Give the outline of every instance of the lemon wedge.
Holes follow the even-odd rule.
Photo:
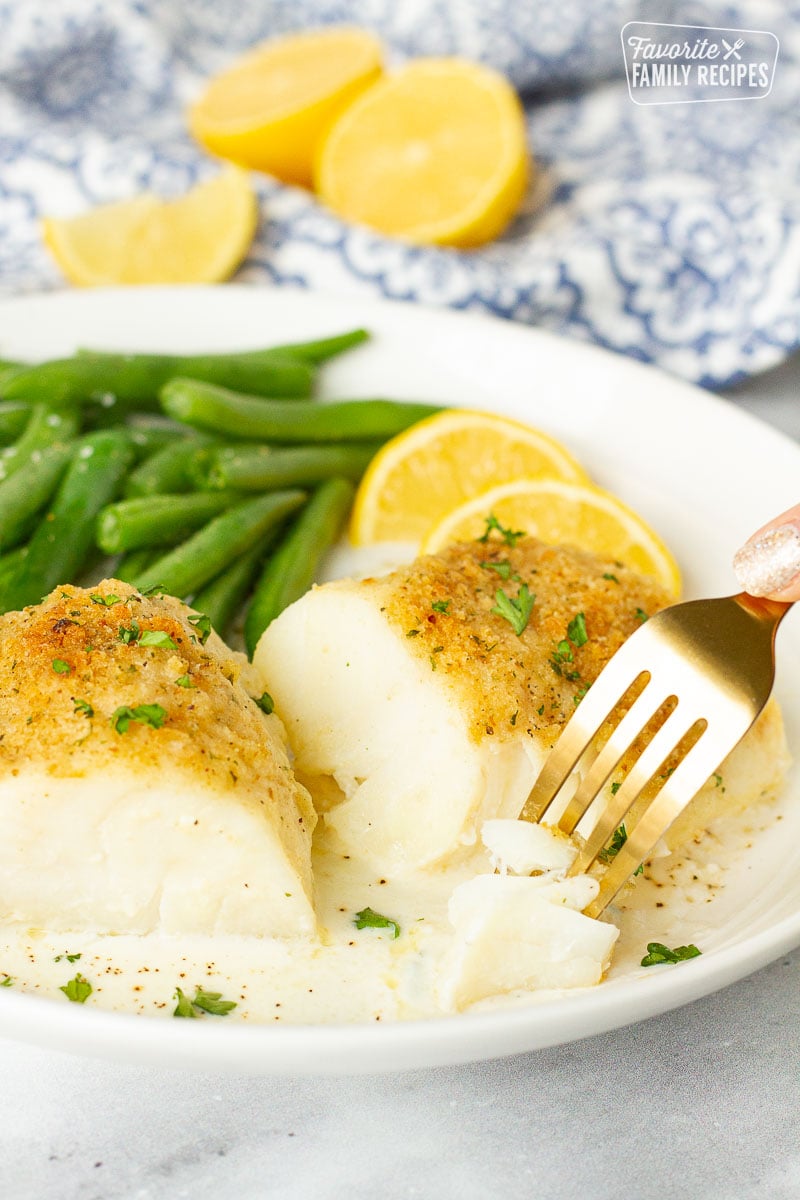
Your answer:
[[[82,286],[219,282],[229,277],[244,258],[251,243],[258,221],[258,203],[245,173],[232,167],[210,181],[197,185],[180,199],[165,202],[148,193],[124,202],[101,206],[72,219],[47,218],[43,222],[43,239],[66,277],[73,283]]]

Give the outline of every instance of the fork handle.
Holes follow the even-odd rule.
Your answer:
[[[734,573],[745,592],[751,596],[789,605],[800,599],[800,503],[761,527],[736,553],[733,560]]]

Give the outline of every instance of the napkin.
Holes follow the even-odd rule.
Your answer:
[[[799,345],[800,328],[800,4],[758,0],[747,3],[648,3],[626,0],[185,0],[0,0],[0,289],[15,294],[63,285],[41,242],[38,220],[43,214],[65,216],[148,189],[167,197],[181,193],[219,168],[187,134],[184,111],[209,76],[260,39],[300,28],[353,22],[373,29],[385,40],[391,65],[419,55],[464,55],[506,72],[523,96],[536,171],[522,211],[502,238],[478,250],[414,247],[338,220],[308,193],[256,174],[263,220],[238,280],[285,284],[486,312],[591,342],[660,366],[705,386],[720,387],[776,364]],[[773,31],[781,44],[772,93],[763,100],[638,106],[629,97],[619,33],[629,19]]]

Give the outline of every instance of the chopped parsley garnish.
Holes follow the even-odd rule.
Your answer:
[[[612,782],[610,788],[612,795],[616,795],[622,785],[621,786],[621,782],[617,781],[618,782]]]
[[[579,647],[585,644],[589,640],[586,628],[585,617],[584,612],[578,612],[568,624],[567,635],[569,639],[575,647]]]
[[[494,514],[490,514],[485,520],[486,528],[484,534],[476,540],[483,544],[489,541],[492,531],[497,531],[508,546],[513,548],[520,539],[526,536],[525,531],[514,531],[503,526],[498,520]]]
[[[222,993],[207,991],[198,986],[192,1002],[194,1006],[211,1015],[225,1016],[237,1006],[236,1002],[222,999]]]
[[[520,587],[516,600],[510,598],[503,589],[497,589],[495,594],[496,604],[490,611],[495,614],[502,617],[510,623],[518,638],[527,626],[536,597],[530,593],[527,584],[523,583]]]
[[[163,630],[150,629],[142,633],[139,639],[139,644],[143,647],[149,646],[170,649],[178,649],[177,645],[173,639]]]
[[[190,999],[179,986],[174,993],[177,1003],[173,1016],[183,1018],[197,1018],[199,1014],[196,1009],[211,1015],[224,1016],[237,1007],[237,1003],[233,1001],[223,1000],[221,993],[208,991],[197,985],[194,998]]]
[[[638,620],[643,623],[649,619],[648,615],[641,607],[637,607],[635,611],[635,615]]]
[[[609,581],[619,584],[620,581],[616,575],[612,573],[603,573],[602,578]]]
[[[258,698],[254,698],[257,705],[262,711],[268,715],[274,713],[274,701],[270,694],[266,691]]]
[[[722,775],[718,773],[714,773],[713,777],[715,781],[715,787],[720,788],[723,782],[723,778]]]
[[[573,702],[576,707],[588,693],[590,686],[591,685],[587,684],[578,689],[578,690],[573,697]]]
[[[568,663],[573,661],[573,652],[570,644],[567,640],[563,640],[557,644],[550,658],[550,663],[556,673],[560,676],[564,675],[563,664]],[[566,678],[577,677],[577,673],[569,672]]]
[[[372,928],[380,929],[385,928],[394,930],[392,936],[394,940],[400,936],[400,927],[397,921],[380,914],[376,912],[369,907],[367,907],[355,914],[354,923],[357,929]]]
[[[177,678],[174,682],[179,686],[187,689],[197,687],[193,683],[188,673]]]
[[[191,1001],[185,994],[179,986],[174,994],[177,1001],[177,1005],[172,1016],[183,1018],[196,1018],[197,1014],[194,1009]]]
[[[189,622],[196,630],[200,636],[200,642],[203,646],[208,639],[212,630],[212,626],[210,618],[202,613],[188,618]]]
[[[57,963],[65,959],[68,963],[73,963],[81,959],[81,953],[69,954],[68,952],[55,957],[53,961]]]
[[[199,1014],[197,1010],[213,1015],[224,1016],[237,1007],[237,1003],[233,1001],[223,1000],[222,993],[207,991],[197,985],[194,998],[190,999],[179,986],[174,993],[177,1003],[172,1016],[183,1018],[197,1018]]]
[[[647,945],[648,954],[641,960],[641,966],[646,967],[663,964],[673,964],[699,956],[702,952],[693,944],[678,947],[671,949],[661,943],[652,942]]]
[[[84,699],[77,698],[73,698],[74,713],[81,713],[87,718],[92,718],[94,715],[94,710],[90,703]]]
[[[114,594],[108,594],[104,596],[99,594],[91,594],[90,597],[91,601],[95,604],[107,607],[111,607],[122,602],[121,598]]]
[[[142,631],[137,621],[133,619],[129,627],[119,627],[118,639],[129,645],[137,644],[143,647],[156,647],[170,649],[178,649],[177,645],[166,631],[154,629]]]
[[[409,638],[419,636],[421,631],[418,629],[412,629],[406,632],[406,637]]]
[[[130,723],[134,722],[157,729],[162,727],[167,716],[167,712],[160,704],[142,704],[135,707],[125,706],[118,707],[111,718],[111,726],[118,734],[124,734],[128,730]]]
[[[623,822],[615,831],[609,843],[598,855],[599,860],[607,864],[611,862],[617,855],[627,840],[627,832]],[[644,873],[644,865],[640,864],[634,872],[634,877]],[[611,785],[612,794],[615,794],[621,785],[619,783]]]
[[[60,989],[67,997],[72,1002],[83,1004],[93,992],[93,988],[90,982],[79,973],[65,985],[61,986]]]
[[[433,611],[444,614],[449,610],[450,601],[440,600],[432,603],[431,607]]]
[[[158,594],[164,594],[167,592],[163,584],[155,584],[145,588],[139,589],[141,596],[152,596]]]
[[[627,840],[628,835],[623,822],[615,831],[611,839],[608,844],[598,855],[600,861],[606,863],[610,863],[617,855]]]
[[[506,560],[499,560],[495,562],[489,561],[481,561],[480,566],[485,569],[495,571],[503,580],[509,580],[511,573],[511,564]]]
[[[60,674],[68,675],[71,673],[72,669],[71,665],[64,660],[59,658],[52,660],[52,668],[55,673]]]
[[[567,638],[560,641],[551,655],[550,664],[555,672],[568,680],[573,681],[580,679],[580,672],[576,669],[568,671],[563,669],[565,663],[570,663],[574,661],[573,647],[578,648],[583,645],[589,640],[586,629],[584,612],[579,612],[570,621],[567,628]],[[583,690],[579,694],[576,704],[587,693]]]
[[[0,980],[0,987],[5,987],[7,988],[12,986],[14,981],[13,977],[7,974],[6,974],[2,980]]]

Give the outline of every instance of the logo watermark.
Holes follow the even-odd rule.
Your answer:
[[[779,41],[776,35],[768,31],[682,25],[632,21],[622,27],[621,36],[630,99],[640,105],[689,103],[764,98],[771,93],[779,50]]]

